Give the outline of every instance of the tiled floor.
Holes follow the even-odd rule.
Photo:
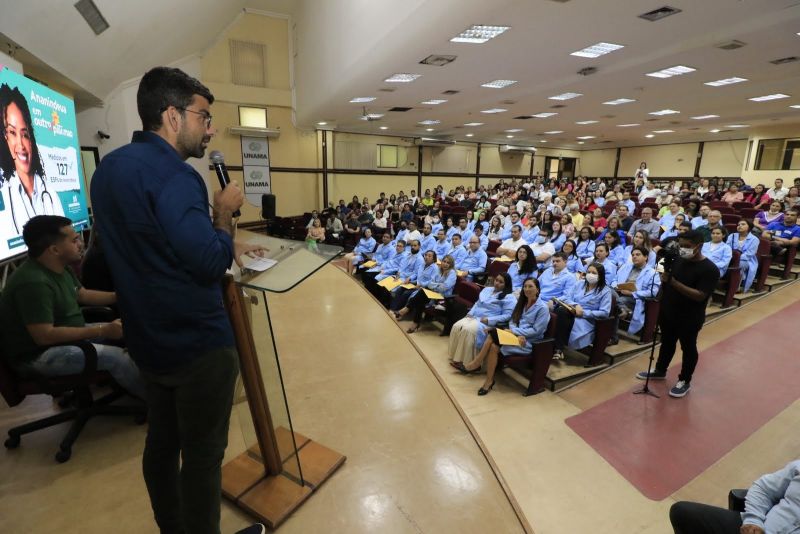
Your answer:
[[[633,374],[647,363],[641,355],[562,393],[522,398],[520,385],[504,376],[486,398],[475,395],[482,378],[456,375],[446,363],[446,340],[430,325],[407,337],[364,291],[336,267],[328,266],[288,294],[271,296],[270,305],[295,429],[348,456],[347,463],[282,526],[280,532],[520,532],[524,530],[502,488],[507,487],[536,533],[671,532],[666,513],[673,500],[689,498],[723,505],[729,487],[740,486],[794,458],[800,441],[795,430],[800,422],[800,403],[794,403],[706,471],[661,503],[647,500],[565,424],[563,420],[631,388]],[[59,466],[51,459],[64,428],[49,429],[24,438],[21,449],[0,454],[0,533],[156,532],[139,468],[145,429],[126,420],[90,421],[69,462]],[[700,337],[701,349],[729,336],[734,329],[754,323],[769,312],[786,306],[800,298],[800,283],[784,288],[705,327]],[[16,409],[0,408],[0,430],[53,409],[47,399],[29,399]],[[227,503],[223,505],[223,533],[231,533],[250,520]],[[238,416],[232,418],[228,459],[246,448]],[[713,369],[701,369],[703,379],[713,377]],[[421,356],[409,342],[409,336],[425,355]]]

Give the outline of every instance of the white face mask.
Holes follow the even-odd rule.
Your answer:
[[[590,284],[595,284],[597,283],[599,279],[599,275],[594,273],[587,273],[586,276],[586,281]]]
[[[537,241],[538,244],[543,244],[547,242],[548,238],[545,236],[538,236],[536,241]]]
[[[694,256],[694,250],[693,248],[689,248],[681,247],[680,250],[680,257],[686,259],[690,258]]]

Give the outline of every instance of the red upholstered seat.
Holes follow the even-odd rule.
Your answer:
[[[531,353],[524,355],[503,357],[499,363],[504,367],[510,367],[525,375],[529,378],[529,383],[523,395],[528,396],[542,392],[545,388],[545,379],[553,357],[554,349],[554,339],[557,316],[551,312],[550,319],[545,336],[541,341],[534,343]]]

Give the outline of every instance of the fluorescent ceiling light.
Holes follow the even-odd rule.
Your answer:
[[[749,98],[749,100],[756,102],[760,102],[780,99],[789,98],[789,95],[778,93],[779,94],[774,94],[757,97]]]
[[[791,107],[789,108],[800,109],[800,105],[792,105],[788,107]]]
[[[738,83],[748,81],[748,79],[737,77],[730,77],[732,78],[722,79],[718,80],[704,83],[706,85],[716,87]]]
[[[420,77],[420,74],[402,73],[396,73],[385,79],[384,81],[390,83],[409,83],[414,81]]]
[[[425,130],[428,132],[432,132],[436,129],[432,128],[426,128]]]
[[[546,118],[557,115],[559,114],[555,112],[542,112],[544,113],[539,113],[531,115],[531,117],[540,118]]]
[[[501,108],[490,108],[492,109],[482,110],[481,113],[489,114],[493,114],[505,112],[507,111],[507,109]]]
[[[585,125],[598,123],[598,121],[594,120],[587,120],[585,121],[579,121],[574,124],[582,125]]]
[[[360,117],[360,120],[376,120],[381,118],[385,115],[384,114],[373,113],[367,114]]]
[[[583,145],[584,143],[584,141],[580,141],[576,144]]]
[[[575,56],[589,58],[596,58],[614,51],[624,48],[624,45],[613,44],[613,43],[600,42],[596,44],[570,54],[570,55]]]
[[[659,116],[675,114],[679,114],[681,112],[679,111],[669,109],[665,109],[655,112],[651,112],[648,114],[652,115]]]
[[[448,101],[447,99],[432,99],[430,100],[422,101],[421,104],[428,105],[438,105],[444,103]]]
[[[635,102],[636,100],[635,99],[623,98],[619,98],[617,99],[605,102],[602,104],[609,105],[619,105],[627,103]]]
[[[651,138],[655,137],[654,134],[648,134],[644,136],[647,138]]]
[[[743,124],[735,124],[731,125],[727,125],[724,127],[729,128],[745,128],[749,127],[749,125]]]
[[[680,65],[672,67],[649,73],[646,74],[647,76],[665,79],[668,78],[693,72],[697,69]]]
[[[418,124],[425,125],[432,125],[439,124],[440,122],[440,120],[432,120],[428,119],[430,120],[423,120],[418,122]]]
[[[511,139],[515,137],[512,135],[506,135],[506,138]]]
[[[552,131],[548,131],[543,133],[546,134],[550,135],[563,133],[564,132],[559,130],[556,130]]]
[[[505,26],[474,25],[465,30],[455,37],[449,40],[453,42],[470,43],[481,44],[498,36],[508,30],[511,27]]]
[[[503,88],[512,85],[518,82],[515,80],[497,79],[499,80],[495,80],[481,84],[482,87],[493,88]]]
[[[382,130],[387,130],[388,128],[388,126],[380,126],[379,128]]]
[[[654,130],[653,133],[658,134],[670,133],[674,133],[674,130],[666,129],[664,130]]]
[[[319,122],[317,122],[317,125],[322,126],[328,125],[327,124],[327,122],[323,121]]]
[[[355,97],[348,102],[353,103],[367,103],[376,100],[376,97]]]
[[[540,143],[546,143],[549,141],[545,140],[539,140]]]
[[[471,122],[469,123],[465,123],[464,126],[471,127],[481,126],[485,124],[481,122]]]
[[[582,140],[594,139],[596,137],[594,136],[580,136],[576,138]]]
[[[475,135],[471,133],[469,133],[465,135],[467,136],[465,137],[472,137]]]
[[[508,129],[503,131],[506,133],[516,133],[521,132],[524,130],[520,128],[515,128],[513,129]]]
[[[697,120],[702,120],[714,118],[719,118],[719,115],[711,114],[707,115],[703,115],[690,117],[692,118],[690,119]]]
[[[616,125],[619,127],[633,127],[641,125],[638,123],[631,123],[629,124],[624,124]]]
[[[549,97],[549,99],[562,101],[571,99],[579,97],[584,95],[579,93],[569,92]]]
[[[710,130],[710,133],[718,133],[722,130],[718,129],[714,129]]]

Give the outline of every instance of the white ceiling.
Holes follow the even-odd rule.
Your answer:
[[[594,148],[747,137],[749,128],[711,135],[708,130],[732,124],[764,125],[800,123],[800,111],[788,106],[800,103],[800,62],[775,67],[769,60],[800,54],[800,0],[602,0],[493,0],[191,0],[141,0],[134,2],[94,0],[111,25],[107,31],[96,37],[69,2],[26,2],[0,0],[0,32],[92,95],[105,97],[121,82],[140,75],[151,67],[205,51],[245,7],[291,14],[294,26],[295,77],[298,126],[312,128],[317,121],[328,120],[342,130],[412,136],[442,134],[462,139],[471,130],[475,141],[527,144],[547,139],[547,146]],[[510,31],[483,45],[452,43],[448,40],[472,24],[509,25]],[[569,53],[601,41],[623,44],[626,48],[596,59],[577,58]],[[697,72],[665,80],[647,77],[645,73],[680,64],[697,68]],[[636,15],[668,4],[684,11],[656,23],[639,19]],[[387,114],[378,122],[361,122],[362,105],[347,102],[354,96],[377,96],[366,111]],[[443,68],[418,64],[429,54],[458,55],[458,59]],[[422,77],[411,84],[386,84],[382,79],[395,72],[419,73]],[[734,76],[749,78],[748,82],[720,88],[706,87],[703,82]],[[764,103],[749,102],[746,98],[778,92],[789,94],[793,98]],[[506,89],[485,89],[479,84],[499,78],[519,81]],[[713,46],[735,38],[748,44],[730,52]],[[584,94],[579,98],[558,103],[547,97],[570,91]],[[546,119],[516,120],[512,117],[550,111],[560,114]],[[609,107],[601,102],[621,97],[636,98],[635,103]],[[657,119],[647,113],[668,107],[682,113]],[[423,119],[441,120],[432,134],[416,123]],[[441,97],[450,101],[438,106],[423,106],[420,101]],[[502,106],[510,111],[496,115],[481,114],[479,110]],[[596,74],[583,78],[576,71],[590,66],[599,68]],[[406,113],[385,112],[391,106],[410,106],[416,108]],[[650,139],[643,136],[659,128],[676,130]],[[721,119],[691,120],[691,115],[719,114]],[[502,130],[524,128],[509,141]],[[487,123],[470,130],[460,126],[471,121]],[[596,136],[579,147],[576,136]],[[448,88],[461,91],[456,96],[441,96]],[[596,125],[575,125],[580,120],[598,120]],[[641,123],[639,127],[619,128],[616,124]],[[562,135],[541,135],[550,130],[564,130]],[[393,94],[378,91],[384,87],[395,87]]]

